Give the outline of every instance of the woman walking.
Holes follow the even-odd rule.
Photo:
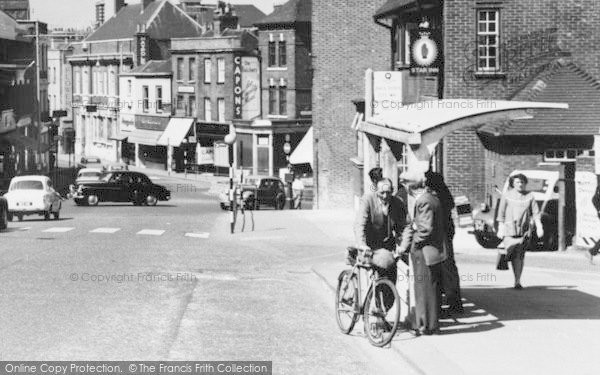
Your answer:
[[[509,185],[510,189],[504,194],[501,200],[498,213],[498,237],[503,239],[507,260],[511,261],[515,280],[513,288],[518,290],[523,289],[521,282],[521,277],[524,265],[524,259],[526,248],[526,233],[530,232],[531,218],[535,221],[536,234],[540,239],[543,235],[543,230],[540,218],[540,211],[533,194],[525,189],[528,182],[526,175],[521,174],[517,174],[509,178]]]

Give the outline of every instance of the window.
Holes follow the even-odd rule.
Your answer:
[[[499,10],[477,10],[477,70],[486,72],[499,70],[499,63],[500,59],[499,52]]]
[[[224,83],[225,81],[225,61],[223,58],[219,58],[218,60],[217,58],[217,66],[218,72],[217,83]]]
[[[286,66],[287,55],[286,54],[286,42],[284,41],[279,41],[278,47],[279,59],[279,66]]]
[[[176,76],[176,80],[178,81],[182,81],[183,79],[184,60],[183,58],[177,58]]]
[[[206,83],[210,83],[211,81],[211,77],[212,63],[210,59],[205,59],[204,62],[204,82]]]
[[[104,76],[103,72],[97,72],[98,86],[97,93],[103,95],[104,93]]]
[[[585,155],[591,156],[589,149],[588,151],[581,149],[551,149],[545,151],[544,156],[544,162],[575,162],[577,157]]]
[[[210,121],[212,120],[211,103],[210,98],[206,97],[205,99],[204,97],[204,113],[205,121]]]
[[[162,88],[161,86],[157,86],[156,89],[156,112],[162,112],[163,108],[162,92]]]
[[[127,82],[127,93],[128,97],[131,97],[132,95],[132,82],[133,81],[129,80]]]
[[[53,84],[56,84],[56,69],[57,68],[53,67],[52,74],[52,80]]]
[[[115,134],[114,135],[113,123],[112,118],[108,118],[107,121],[107,138],[110,138],[114,136]]]
[[[189,81],[196,81],[196,72],[197,68],[196,64],[196,60],[195,58],[191,58],[189,59],[189,63],[188,70],[189,68],[188,75]]]
[[[183,110],[184,108],[184,99],[183,95],[177,95],[176,104],[176,108],[179,110]]]
[[[81,73],[78,69],[75,73],[75,81],[74,90],[76,94],[80,94],[82,93],[81,86],[82,88]]]
[[[143,86],[143,111],[146,112],[149,110],[149,87],[147,86]]]
[[[223,98],[218,98],[217,101],[218,121],[221,122],[225,122],[225,99]]]
[[[268,113],[271,115],[277,114],[276,113],[277,98],[276,97],[277,91],[275,86],[270,86],[269,89],[269,109]]]
[[[276,46],[274,41],[269,41],[268,46],[268,65],[269,67],[277,65],[276,64]]]
[[[109,95],[109,84],[108,75],[108,71],[104,71],[103,76],[104,74],[104,93],[105,95]]]
[[[286,115],[287,113],[287,87],[285,86],[280,86],[279,89],[279,114],[282,115]]]
[[[190,95],[188,98],[188,111],[187,115],[190,116],[195,117],[196,115],[196,100],[194,95]]]
[[[115,77],[115,73],[114,71],[110,71],[110,76],[109,89],[107,93],[110,95],[116,95],[115,89],[116,85]]]

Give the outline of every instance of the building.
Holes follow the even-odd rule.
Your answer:
[[[169,139],[166,134],[165,144],[161,144],[161,137],[167,131],[171,115],[171,84],[172,76],[170,60],[152,60],[129,71],[119,75],[120,129],[121,137],[127,138],[130,149],[124,151],[124,157],[128,159],[127,162],[133,162],[136,166],[145,168],[168,169],[172,162],[174,140]]]
[[[216,13],[213,22],[213,27],[199,37],[189,38],[174,38],[172,42],[173,98],[175,117],[190,118],[195,125],[198,145],[189,157],[189,161],[205,169],[211,169],[215,166],[213,152],[229,131],[231,124],[239,119],[251,120],[260,116],[258,40],[255,35],[246,30],[238,28],[238,18],[234,14],[234,8],[229,8],[220,13]],[[243,94],[247,101],[244,108],[237,102]],[[226,156],[224,165],[215,165],[224,167],[228,166],[228,161]]]
[[[237,165],[242,168],[250,168],[254,174],[279,175],[280,169],[288,169],[290,152],[294,152],[297,146],[312,125],[312,95],[313,75],[311,59],[312,48],[311,19],[312,0],[290,0],[284,4],[275,8],[272,13],[256,23],[258,30],[258,46],[261,58],[260,72],[261,108],[262,117],[253,121],[234,121],[238,135],[237,146]],[[311,156],[301,160],[305,171],[310,171]]]
[[[99,157],[107,162],[116,162],[122,159],[135,160],[130,153],[136,146],[127,142],[120,131],[119,127],[127,128],[130,124],[119,123],[119,75],[125,73],[152,60],[165,60],[170,58],[171,38],[191,37],[201,34],[201,27],[180,9],[169,1],[163,0],[157,1],[145,0],[138,4],[131,4],[121,8],[117,14],[109,19],[83,41],[78,43],[72,43],[73,53],[67,59],[72,68],[73,84],[73,120],[76,131],[75,154],[79,157],[83,155]]]
[[[314,125],[314,138],[316,197],[317,208],[338,207],[352,207],[356,196],[360,196],[362,191],[362,160],[356,157],[357,140],[356,133],[350,128],[357,110],[352,100],[364,100],[365,93],[364,80],[366,69],[381,70],[390,70],[390,36],[385,30],[373,22],[373,15],[387,0],[380,0],[368,2],[356,0],[344,1],[313,1],[312,12],[312,64],[314,71],[312,104],[312,118]]]
[[[59,28],[60,29],[53,29],[48,35],[48,93],[49,111],[53,121],[52,127],[50,128],[52,137],[50,147],[51,151],[56,154],[56,158],[67,163],[74,163],[72,159],[74,142],[74,137],[75,131],[73,127],[72,112],[72,74],[71,65],[67,63],[67,58],[72,53],[72,49],[69,43],[81,41],[86,35],[85,31]]]
[[[11,17],[16,20],[30,20],[30,7],[29,0],[0,0],[0,8],[3,12]]]
[[[27,36],[28,31],[24,29],[12,18],[0,10],[0,176],[0,190],[5,191],[11,178],[18,174],[37,171],[38,167],[39,134],[37,118],[38,108],[36,96],[35,42],[32,38]]]

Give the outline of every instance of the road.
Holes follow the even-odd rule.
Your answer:
[[[275,374],[353,374],[390,373],[407,366],[395,352],[371,347],[366,340],[340,335],[335,325],[330,293],[327,286],[310,270],[314,260],[338,250],[331,244],[323,248],[323,239],[287,230],[281,224],[265,230],[233,235],[228,234],[228,213],[219,209],[216,198],[207,195],[207,183],[155,177],[155,181],[172,189],[173,200],[151,207],[136,207],[130,204],[101,204],[96,207],[79,207],[65,200],[60,220],[45,221],[41,218],[28,217],[22,222],[10,222],[8,230],[0,234],[0,317],[0,359],[8,360],[272,360]],[[256,213],[257,228],[263,226],[269,215],[282,212],[262,210]]]

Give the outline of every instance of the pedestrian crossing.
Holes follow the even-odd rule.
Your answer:
[[[137,229],[131,231],[116,227],[100,227],[92,229],[79,229],[75,227],[68,227],[52,227],[39,230],[43,233],[65,234],[71,232],[83,232],[92,234],[107,235],[114,235],[121,232],[125,232],[133,234],[137,236],[147,236],[160,237],[170,232],[162,229],[155,229],[147,228],[139,230]],[[184,237],[200,239],[210,239],[210,233],[206,232],[177,232],[180,236],[182,233]],[[38,230],[31,227],[13,227],[10,232],[34,232]],[[177,231],[169,231],[174,234]]]

